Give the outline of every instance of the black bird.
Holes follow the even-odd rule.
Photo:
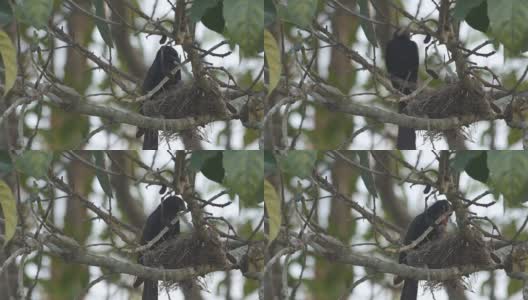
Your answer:
[[[179,212],[185,210],[185,205],[182,199],[177,196],[171,196],[162,201],[162,202],[149,216],[143,229],[140,243],[144,245],[157,236],[165,227],[169,227],[169,231],[165,233],[163,237],[152,246],[153,248],[160,244],[161,242],[166,240],[179,234],[180,230],[179,221],[172,225],[169,224]],[[139,287],[143,282],[144,284],[142,300],[158,300],[158,282],[138,277],[133,284],[134,289],[135,288]],[[143,264],[143,259],[141,254],[138,259],[139,264]]]
[[[417,44],[410,39],[408,32],[402,32],[398,30],[394,34],[393,38],[388,43],[386,47],[385,56],[386,66],[391,77],[391,81],[394,88],[406,95],[411,94],[416,88],[419,62],[419,58]],[[404,150],[416,150],[416,134],[414,128],[399,127],[397,138],[397,149]],[[405,113],[406,104],[400,101],[398,113]]]
[[[420,237],[429,227],[433,227],[433,230],[415,247],[418,248],[427,242],[439,238],[445,231],[449,216],[446,216],[438,225],[434,222],[441,216],[452,209],[447,200],[441,200],[436,202],[428,208],[422,213],[416,216],[411,222],[407,230],[404,240],[404,245],[408,245]],[[417,300],[418,281],[410,279],[405,279],[400,298],[402,300]],[[405,252],[400,252],[399,259],[399,263],[407,264]],[[398,277],[394,280],[397,285],[403,279]]]
[[[158,51],[154,60],[154,61],[148,71],[143,83],[142,89],[145,94],[155,88],[166,76],[170,79],[165,83],[162,89],[153,95],[153,97],[159,93],[162,90],[176,84],[181,81],[181,72],[179,69],[173,76],[169,72],[176,67],[181,61],[179,56],[176,50],[169,46],[162,46]],[[144,133],[143,150],[158,150],[158,131],[154,129],[138,128],[136,135],[137,138],[141,137]],[[143,110],[141,108],[139,113],[143,114]]]

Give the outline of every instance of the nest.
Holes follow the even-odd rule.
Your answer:
[[[404,112],[410,116],[423,117],[434,119],[453,117],[476,116],[489,116],[492,111],[489,100],[483,91],[479,83],[471,78],[465,86],[462,82],[449,84],[439,89],[432,91],[425,91],[419,94],[414,100],[408,101]],[[433,140],[439,139],[443,132],[432,130],[426,132],[425,136]],[[461,129],[455,130],[449,130],[450,134],[460,136],[464,139],[468,139],[469,133]]]
[[[226,253],[221,243],[215,235],[206,230],[207,235],[205,239],[201,239],[195,231],[187,233],[181,233],[175,238],[164,241],[153,249],[148,251],[143,254],[143,263],[148,266],[158,267],[161,266],[167,269],[177,269],[202,265],[209,265],[222,267],[226,265]],[[187,280],[180,282],[165,281],[164,285],[168,288],[180,286],[184,288],[198,283],[199,277],[192,280]]]
[[[408,265],[419,267],[426,267],[432,269],[448,268],[453,267],[458,267],[466,265],[479,266],[488,266],[492,261],[490,249],[483,240],[481,234],[471,229],[466,234],[458,232],[454,234],[446,234],[440,238],[422,245],[420,248],[408,252],[406,258]],[[433,289],[446,284],[466,286],[461,280],[453,280],[446,282],[429,281],[427,285]]]
[[[215,84],[206,79],[204,81],[204,87],[193,80],[185,82],[181,81],[174,85],[162,88],[157,94],[150,99],[143,102],[142,107],[142,111],[144,115],[152,117],[162,117],[166,119],[178,119],[190,117],[211,116],[226,116],[226,106],[223,100],[221,93]],[[165,135],[169,137],[176,132],[165,131]],[[197,134],[190,130],[186,130],[187,134]]]
[[[433,92],[423,92],[415,100],[407,102],[406,113],[412,116],[434,118],[442,118],[466,116],[470,115],[485,116],[489,115],[491,110],[489,103],[479,85],[475,83],[468,88],[459,83],[449,84]]]

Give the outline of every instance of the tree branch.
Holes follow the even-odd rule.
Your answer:
[[[177,119],[166,119],[147,117],[134,112],[124,111],[114,108],[106,106],[100,106],[92,103],[68,87],[56,85],[53,92],[46,92],[47,96],[51,99],[54,104],[57,104],[67,111],[80,114],[100,117],[109,120],[114,123],[128,124],[140,127],[162,130],[179,131],[188,129],[192,129],[198,126],[202,126],[215,121],[225,121],[235,119],[235,115],[222,117],[214,116],[206,116]]]
[[[351,251],[337,240],[322,234],[318,234],[308,233],[306,237],[307,244],[312,246],[317,254],[325,256],[334,262],[348,264],[365,267],[381,273],[389,273],[398,275],[405,278],[410,278],[418,280],[431,280],[444,281],[461,277],[462,276],[481,271],[488,271],[503,268],[499,265],[479,266],[462,266],[453,268],[433,269],[419,268],[393,262],[374,257],[371,255],[363,255]]]

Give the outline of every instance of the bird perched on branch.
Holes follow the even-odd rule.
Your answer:
[[[451,206],[447,200],[441,200],[436,202],[428,208],[422,213],[418,215],[411,221],[404,238],[403,245],[410,245],[431,227],[432,229],[415,247],[414,249],[418,248],[427,242],[439,238],[445,231],[448,220],[452,210]],[[404,279],[404,284],[402,290],[400,300],[417,300],[418,282],[417,280],[396,277],[393,283],[398,284]],[[405,252],[400,252],[399,259],[399,263],[407,264]],[[438,223],[435,222],[441,217]]]
[[[417,45],[414,41],[410,40],[409,33],[404,30],[397,30],[394,34],[393,38],[387,43],[385,54],[385,58],[387,69],[391,77],[392,86],[403,94],[408,95],[412,93],[416,88],[419,62],[419,58]],[[397,142],[397,149],[404,150],[416,150],[416,134],[414,129],[400,126],[398,129]],[[403,114],[405,111],[406,103],[400,101],[398,112]]]
[[[166,77],[168,77],[168,81],[164,84],[162,88],[153,95],[153,97],[165,88],[175,85],[181,81],[181,71],[177,70],[173,76],[170,72],[181,62],[178,52],[170,46],[165,45],[159,49],[153,62],[148,71],[143,83],[142,89],[145,94],[149,92],[153,89]],[[138,128],[136,136],[138,138],[144,135],[143,150],[158,150],[158,130],[154,129]],[[141,108],[139,113],[143,114],[143,110]]]
[[[171,196],[162,201],[162,202],[148,217],[144,226],[140,242],[143,246],[153,239],[167,226],[168,230],[159,240],[154,243],[152,247],[155,247],[163,241],[175,236],[180,233],[179,221],[172,225],[171,222],[179,212],[185,210],[185,205],[182,199],[177,196]],[[144,283],[142,300],[158,300],[158,282],[149,279],[137,277],[132,287],[137,288],[143,283]],[[138,259],[139,264],[143,264],[143,259],[141,254]]]

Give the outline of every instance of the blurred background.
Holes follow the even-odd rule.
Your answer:
[[[366,64],[357,63],[363,59],[371,65],[385,71],[385,46],[397,28],[410,28],[411,38],[418,46],[420,59],[418,87],[427,83],[427,88],[437,90],[458,79],[451,53],[434,37],[423,35],[425,27],[436,34],[439,17],[439,1],[418,0],[396,1],[339,1],[329,0],[325,1],[306,1],[317,7],[314,14],[318,27],[309,28],[290,22],[278,22],[271,26],[277,40],[283,41],[286,54],[281,62],[293,85],[298,85],[302,82],[305,91],[311,91],[313,85],[323,83],[339,89],[351,102],[369,107],[379,107],[389,111],[397,111],[397,104]],[[479,55],[468,56],[467,65],[471,72],[489,83],[496,83],[499,89],[485,87],[484,91],[491,95],[501,89],[508,90],[516,86],[519,93],[527,89],[524,76],[526,61],[526,49],[519,51],[504,48],[503,40],[511,36],[507,34],[493,34],[498,27],[512,26],[525,36],[526,30],[522,21],[506,13],[502,15],[499,8],[493,17],[487,10],[494,1],[476,1],[469,4],[463,1],[450,1],[449,14],[458,15],[459,7],[474,8],[466,19],[461,21],[459,31],[455,30],[460,46],[467,49],[478,49]],[[370,118],[355,116],[355,112],[341,113],[310,101],[297,101],[289,107],[284,107],[280,110],[288,121],[288,145],[295,139],[297,149],[360,149],[389,150],[394,149],[397,126]],[[424,131],[418,131],[417,148],[423,149],[522,149],[521,131],[508,127],[503,120],[477,122],[463,128],[458,137],[429,134]],[[520,8],[519,3],[512,3],[521,11],[525,11],[527,7]],[[276,129],[277,142],[281,136],[280,128]],[[436,74],[437,79],[426,72],[426,64],[429,71]],[[365,34],[366,28],[371,30],[369,37]],[[512,22],[499,20],[499,15]],[[338,100],[323,96],[330,102]],[[470,15],[474,21],[470,26]],[[376,47],[371,43],[377,41]]]
[[[176,17],[170,1],[134,1],[120,0],[109,2],[111,8],[103,1],[69,1],[42,1],[38,4],[18,5],[17,24],[7,3],[0,5],[0,24],[5,25],[5,18],[10,18],[4,29],[11,38],[15,50],[19,51],[18,73],[35,88],[50,82],[58,82],[73,88],[90,103],[124,112],[128,111],[139,112],[139,104],[130,101],[143,94],[141,84],[161,45],[162,37],[160,28],[171,34]],[[69,112],[60,107],[50,105],[48,101],[36,101],[17,108],[21,121],[11,120],[12,135],[23,133],[24,139],[19,140],[27,149],[107,149],[118,150],[139,149],[142,141],[135,137],[136,127],[96,116]],[[203,60],[208,72],[213,75],[224,91],[261,91],[263,86],[256,80],[263,67],[263,58],[254,51],[242,52],[235,42],[226,42],[225,36],[204,26],[198,17],[196,23],[189,21],[196,48],[205,51],[224,42]],[[244,127],[239,120],[231,121],[216,121],[200,128],[196,136],[173,137],[159,142],[161,149],[255,149],[258,135],[255,130]],[[182,69],[183,81],[190,81],[193,77],[190,64],[186,63]],[[180,44],[175,47],[183,61],[189,58]],[[188,18],[192,18],[189,4],[185,10]],[[216,30],[222,32],[224,23],[223,19]],[[106,23],[97,22],[98,18],[106,18]],[[46,27],[49,13],[51,27]],[[29,87],[20,93],[30,93]],[[172,42],[169,35],[164,42]],[[251,37],[244,37],[247,45]],[[221,5],[218,13],[222,19]],[[36,24],[39,16],[41,24]],[[103,8],[96,10],[98,4]]]
[[[162,197],[182,193],[188,199],[201,205],[211,200],[203,209],[203,216],[209,228],[215,228],[221,236],[221,242],[247,239],[262,240],[262,233],[251,234],[260,227],[263,216],[262,201],[262,153],[257,151],[199,151],[193,152],[139,151],[79,151],[46,153],[38,151],[28,151],[21,158],[11,160],[5,152],[1,153],[2,176],[17,197],[19,220],[18,232],[11,244],[0,253],[1,261],[21,247],[19,234],[21,230],[34,237],[54,233],[64,235],[73,239],[87,252],[104,257],[135,263],[138,254],[130,251],[138,246],[139,238],[146,219],[161,202]],[[132,288],[135,277],[127,274],[112,273],[107,269],[71,261],[50,250],[49,246],[45,246],[40,250],[32,251],[19,259],[0,275],[0,289],[6,297],[14,296],[19,286],[23,288],[22,297],[30,299],[141,299],[142,288]],[[186,291],[185,299],[241,299],[251,294],[255,295],[255,281],[246,279],[239,270],[209,273],[199,280],[203,291],[195,290]],[[182,290],[172,288],[166,292],[160,289],[160,299],[183,299]],[[192,227],[191,214],[187,212],[180,220],[181,231],[189,233]],[[180,175],[188,179],[183,185],[174,180],[180,165],[184,167]],[[19,177],[5,175],[8,167],[19,172]],[[10,217],[16,210],[10,211],[3,201],[2,206]],[[1,227],[11,219],[1,218]],[[247,171],[250,164],[254,170],[253,174]],[[5,236],[0,234],[0,239],[4,245]],[[24,281],[17,279],[19,270]],[[0,189],[5,199],[5,189]],[[208,170],[211,164],[217,167]],[[230,171],[224,177],[224,170]],[[175,257],[184,254],[174,253]],[[207,178],[204,173],[215,180]]]
[[[182,195],[187,203],[205,205],[200,215],[228,248],[261,243],[264,254],[246,251],[255,272],[262,271],[273,256],[280,255],[267,267],[266,279],[259,281],[246,270],[220,271],[209,273],[200,279],[201,290],[185,295],[185,299],[258,299],[262,290],[267,295],[280,294],[289,299],[397,299],[401,288],[392,284],[394,276],[348,262],[335,262],[335,256],[325,253],[328,243],[314,247],[314,236],[328,236],[350,253],[384,261],[397,262],[396,248],[410,221],[435,201],[447,199],[444,188],[453,189],[454,201],[468,205],[470,225],[482,233],[484,242],[506,250],[509,245],[526,245],[528,219],[525,188],[528,184],[528,155],[522,151],[290,151],[286,152],[270,151],[72,151],[58,152],[28,151],[16,158],[5,152],[0,152],[0,201],[3,211],[0,225],[7,229],[0,237],[0,241],[11,240],[0,252],[0,260],[29,247],[30,251],[21,253],[0,275],[0,289],[10,296],[19,289],[27,299],[141,299],[141,289],[131,288],[134,276],[83,263],[60,253],[61,244],[49,244],[51,234],[70,237],[87,253],[128,262],[136,262],[135,250],[146,217],[159,205],[162,197],[172,194]],[[445,292],[443,288],[432,290],[419,288],[420,299],[522,299],[523,282],[510,276],[501,268],[495,271],[476,272],[463,280],[467,290]],[[183,289],[160,290],[160,299],[183,299]],[[190,212],[181,217],[182,232],[190,232],[194,222]],[[448,224],[448,233],[459,232],[454,214]],[[455,184],[445,184],[440,174],[447,174]],[[8,236],[14,224],[19,224],[13,237]],[[31,247],[33,239],[42,247]],[[519,272],[523,271],[521,250]]]
[[[522,151],[462,151],[456,152],[434,151],[291,151],[283,156],[298,163],[287,168],[280,164],[280,170],[268,171],[266,177],[278,191],[284,190],[283,214],[288,232],[295,237],[312,232],[333,237],[343,244],[345,251],[369,258],[378,258],[384,261],[398,262],[397,255],[389,250],[396,245],[385,238],[384,232],[397,241],[404,234],[410,221],[436,201],[446,199],[445,195],[439,192],[436,179],[444,172],[439,167],[439,161],[449,158],[449,175],[459,179],[455,186],[459,200],[466,204],[476,199],[478,204],[469,205],[469,216],[473,225],[484,230],[484,241],[492,243],[500,241],[491,235],[499,236],[506,241],[513,239],[524,244],[528,238],[525,226],[528,219],[528,206],[523,192],[527,177],[516,173],[522,173],[523,166],[528,160],[528,156]],[[308,251],[300,251],[281,261],[280,267],[288,270],[288,290],[290,296],[296,290],[296,299],[399,299],[401,287],[392,285],[394,275],[381,272],[349,262],[344,264],[338,259],[339,253],[325,255],[323,250],[313,247]],[[477,272],[464,279],[466,290],[462,293],[451,290],[449,296],[443,288],[433,289],[424,289],[422,280],[417,299],[522,299],[523,281],[509,277],[503,270],[492,271]],[[454,233],[458,230],[454,213],[448,224],[448,232]],[[374,223],[385,231],[374,230],[372,216],[383,219]],[[316,169],[313,173],[309,171],[312,166]],[[265,161],[274,161],[269,156]]]

